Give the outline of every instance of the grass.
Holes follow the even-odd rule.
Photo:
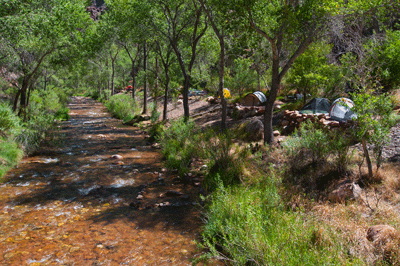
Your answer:
[[[249,187],[237,186],[229,188],[220,187],[218,191],[214,193],[205,214],[205,226],[202,234],[203,246],[210,250],[206,256],[219,258],[233,265],[364,265],[364,261],[357,256],[349,257],[346,250],[338,241],[338,237],[326,227],[319,224],[302,211],[294,212],[285,210],[279,195],[279,190],[273,177],[265,178],[262,186]]]

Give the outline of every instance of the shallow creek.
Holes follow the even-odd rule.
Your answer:
[[[202,253],[194,242],[198,237],[201,222],[198,204],[199,184],[196,180],[182,183],[178,177],[162,168],[162,159],[159,151],[146,142],[143,131],[138,128],[122,126],[120,121],[112,118],[106,111],[103,105],[88,98],[74,97],[69,105],[71,120],[59,124],[59,130],[55,132],[57,142],[42,148],[39,153],[24,159],[18,167],[8,173],[0,187],[0,265],[191,265],[191,259]]]

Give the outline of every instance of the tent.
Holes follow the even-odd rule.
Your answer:
[[[353,111],[352,113],[351,108],[354,107],[354,102],[347,98],[337,98],[333,103],[329,111],[329,114],[333,120],[340,121],[347,121],[353,118],[356,118],[357,116]]]
[[[247,106],[256,106],[263,105],[266,101],[267,99],[264,93],[259,91],[255,91],[257,92],[250,93],[245,96],[240,102],[242,105]]]
[[[321,113],[328,114],[331,106],[329,102],[326,98],[314,98],[306,104],[300,111],[300,113],[305,114],[314,114]]]

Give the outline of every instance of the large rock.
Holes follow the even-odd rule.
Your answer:
[[[263,139],[264,127],[264,126],[263,122],[259,119],[253,119],[249,121],[245,127],[245,131],[249,140],[254,141],[258,141]]]
[[[146,115],[137,115],[133,117],[132,120],[122,123],[125,125],[131,125],[131,126],[137,123],[139,123],[143,121],[147,121],[150,120],[150,116]]]
[[[370,241],[375,243],[379,242],[379,244],[383,244],[389,241],[398,240],[400,239],[400,235],[398,231],[393,227],[388,225],[374,225],[376,226],[372,226],[367,230],[367,234],[366,238]]]
[[[347,182],[339,185],[336,189],[331,192],[329,196],[329,200],[333,202],[343,202],[347,200],[352,200],[357,199],[361,197],[362,190],[359,185],[353,182]]]

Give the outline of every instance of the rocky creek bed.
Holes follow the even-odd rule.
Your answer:
[[[145,133],[138,128],[122,126],[121,122],[111,117],[103,105],[88,98],[74,96],[69,106],[71,119],[60,124],[56,139],[59,143],[43,147],[40,152],[23,160],[19,167],[9,172],[0,186],[0,265],[191,265],[191,259],[201,253],[194,242],[198,237],[201,221],[198,203],[199,181],[196,177],[190,177],[183,182],[175,175],[163,169],[161,154],[145,141]]]

